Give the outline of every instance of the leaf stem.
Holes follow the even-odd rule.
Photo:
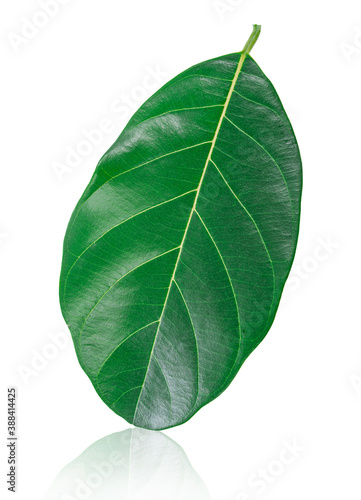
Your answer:
[[[254,25],[253,26],[253,31],[251,35],[246,43],[244,48],[242,52],[246,53],[244,54],[249,54],[256,43],[260,35],[261,31],[261,26],[256,24]]]

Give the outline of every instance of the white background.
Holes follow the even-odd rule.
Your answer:
[[[143,85],[144,78],[158,67],[165,75],[157,87],[193,64],[224,54],[241,50],[255,23],[263,25],[261,37],[251,53],[277,89],[296,132],[304,164],[304,190],[300,238],[295,263],[275,321],[267,337],[247,361],[228,390],[184,425],[165,432],[183,448],[215,500],[338,498],[360,499],[361,431],[361,341],[359,321],[360,233],[361,8],[358,0],[304,0],[298,3],[287,0],[219,0],[218,5],[212,0],[106,0],[64,0],[55,16],[48,21],[38,12],[43,10],[36,0],[1,2],[1,187],[0,234],[1,282],[1,491],[6,491],[6,390],[9,385],[19,386],[18,409],[18,499],[41,499],[61,469],[101,437],[130,427],[101,402],[78,363],[58,305],[58,282],[64,233],[70,216],[99,159],[117,137],[135,109],[121,117],[113,108],[123,94],[137,96],[136,107],[151,94]],[[78,148],[86,132],[97,128],[104,119],[112,128],[72,170],[59,177],[54,171],[54,162],[64,164],[67,148]],[[275,464],[286,444],[296,441],[303,451],[288,465]],[[45,25],[17,47],[14,39],[34,17]],[[263,488],[250,485],[249,478],[270,467],[272,483]],[[68,345],[55,353],[50,333],[67,334]],[[54,359],[39,364],[39,353],[54,354]],[[24,375],[24,369],[33,370],[31,377]]]

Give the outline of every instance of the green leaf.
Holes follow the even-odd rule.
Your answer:
[[[273,321],[294,256],[299,228],[302,173],[300,154],[292,128],[274,87],[248,53],[258,37],[260,28],[256,26],[244,51],[207,61],[190,68],[169,82],[137,111],[115,143],[100,161],[71,218],[65,238],[60,288],[61,307],[72,334],[79,361],[100,396],[111,409],[135,425],[151,429],[163,429],[183,423],[225,390],[245,360],[266,335]]]

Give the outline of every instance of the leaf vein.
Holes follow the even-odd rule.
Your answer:
[[[129,221],[138,216],[165,204],[169,203],[182,197],[193,192],[198,191],[195,189],[190,191],[189,191],[178,196],[167,200],[158,204],[152,206],[131,216],[119,223],[115,225],[106,231],[89,245],[77,258],[69,270],[65,279],[64,288],[64,300],[65,298],[67,282],[69,276],[74,267],[78,261],[91,247],[107,234],[114,229]]]
[[[264,151],[271,159],[274,163],[278,169],[283,179],[285,185],[287,189],[290,202],[292,209],[292,217],[293,215],[293,204],[290,193],[289,189],[288,184],[280,167],[278,163],[268,150],[260,143],[253,137],[239,127],[232,121],[226,116],[225,117],[229,123],[235,127],[235,128],[248,137]]]
[[[246,100],[253,103],[270,110],[271,111],[277,115],[283,122],[287,123],[286,121],[277,111],[270,107],[262,103],[246,97],[240,93],[238,91],[234,90],[234,93],[238,95],[245,100]]]
[[[130,334],[124,339],[123,339],[121,343],[116,346],[113,350],[107,357],[100,367],[96,376],[96,379],[98,379],[100,373],[107,362],[113,355],[123,344],[137,333],[151,325],[158,322],[158,320],[156,320],[144,326],[143,326]]]
[[[159,368],[162,375],[164,379],[166,385],[170,400],[170,413],[169,417],[171,420],[172,412],[172,398],[169,386],[163,370],[160,364],[155,355],[153,355],[153,358]]]
[[[179,249],[179,247],[175,247],[157,256],[152,258],[133,268],[112,284],[107,290],[100,298],[92,308],[89,313],[85,319],[83,324],[79,333],[79,343],[80,341],[81,335],[84,328],[86,322],[91,314],[105,296],[122,280],[130,274],[141,267],[161,257],[178,249]]]
[[[196,211],[197,214],[208,235],[212,242],[221,260],[223,266],[226,272],[235,302],[237,313],[237,318],[239,334],[239,341],[238,352],[240,348],[241,336],[240,315],[238,303],[235,292],[232,280],[230,276],[229,272],[222,255],[219,248],[212,235],[200,214]]]
[[[188,314],[189,318],[192,328],[195,341],[196,348],[197,364],[197,393],[195,399],[195,404],[197,400],[199,392],[199,356],[198,341],[195,330],[193,322],[188,305],[177,281],[175,279],[173,280],[178,290],[183,301]]]

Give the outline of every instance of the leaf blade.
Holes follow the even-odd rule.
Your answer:
[[[159,429],[181,424],[226,389],[246,358],[263,338],[272,324],[294,256],[298,232],[302,180],[300,155],[294,133],[273,86],[245,51],[202,63],[180,75],[161,89],[136,113],[114,145],[102,159],[71,220],[65,240],[61,285],[61,303],[64,316],[70,326],[79,360],[103,400],[117,413],[138,426]],[[182,101],[183,108],[174,109]]]

